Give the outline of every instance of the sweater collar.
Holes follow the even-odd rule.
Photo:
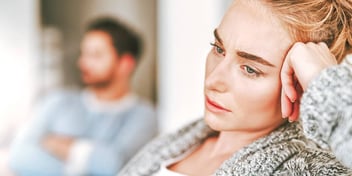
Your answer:
[[[304,138],[299,122],[293,123],[285,123],[277,129],[266,136],[263,137],[234,153],[232,157],[223,162],[219,169],[216,170],[214,174],[218,176],[227,175],[225,176],[240,175],[271,175],[285,160],[298,152],[303,147],[302,142]],[[203,119],[190,124],[176,132],[176,133],[164,136],[148,145],[141,153],[142,155],[136,157],[132,162],[136,167],[133,168],[144,168],[138,172],[144,175],[151,175],[159,170],[162,163],[169,160],[196,149],[200,145],[204,142],[205,139],[217,133],[204,123]],[[127,168],[121,172],[136,172]],[[289,141],[299,141],[297,142],[287,143]],[[247,167],[249,166],[256,166],[254,167]]]

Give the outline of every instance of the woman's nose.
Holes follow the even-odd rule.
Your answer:
[[[228,83],[227,79],[228,79],[230,75],[230,70],[229,72],[230,67],[229,66],[229,62],[228,64],[225,57],[222,61],[221,61],[216,65],[215,65],[211,71],[209,71],[205,79],[205,87],[207,90],[219,92],[226,92],[228,88]]]

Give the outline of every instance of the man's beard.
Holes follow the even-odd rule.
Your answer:
[[[102,89],[110,86],[108,85],[111,85],[111,80],[107,80],[109,81],[102,81],[94,83],[88,84],[88,86],[89,86],[96,89]]]
[[[108,87],[112,84],[113,80],[112,78],[106,78],[108,79],[93,81],[89,83],[85,83],[85,85],[94,89],[103,89]]]

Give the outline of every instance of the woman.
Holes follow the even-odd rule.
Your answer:
[[[283,62],[295,57],[302,47],[309,47],[313,50],[331,51],[339,63],[346,54],[352,43],[348,38],[351,34],[351,24],[350,3],[346,1],[329,1],[307,0],[296,1],[284,0],[280,1],[268,0],[236,0],[231,6],[218,27],[214,31],[215,40],[212,49],[207,57],[205,87],[205,109],[204,120],[196,121],[175,133],[155,140],[147,146],[123,169],[119,175],[263,175],[352,175],[352,171],[344,167],[328,152],[319,149],[303,135],[300,123],[288,123],[284,116],[292,119],[298,112],[298,96],[290,93],[305,89],[305,85],[299,85],[296,78],[290,81],[286,81],[283,85],[295,85],[296,90],[288,89],[284,86],[282,91],[280,75],[282,66],[291,65]],[[286,75],[292,75],[292,69],[284,69]],[[316,42],[306,44],[296,42]],[[283,111],[280,110],[283,103]]]

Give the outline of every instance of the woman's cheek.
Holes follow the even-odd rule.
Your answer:
[[[249,106],[256,109],[257,110],[268,110],[273,108],[274,106],[276,110],[276,105],[279,104],[281,92],[280,85],[279,81],[275,79],[265,78],[255,78],[253,79],[249,78],[245,78],[247,79],[242,79],[242,83],[238,84],[238,96],[242,96],[240,98],[248,103],[248,107]]]
[[[214,56],[213,55],[211,51],[208,53],[208,55],[206,61],[206,76],[214,69],[216,65]]]
[[[263,109],[267,109],[267,110],[271,109],[275,111],[277,110],[277,106],[280,105],[281,86],[279,81],[278,81],[274,79],[269,79],[267,82],[263,83],[262,84],[262,93],[257,97],[261,97],[262,107]]]

